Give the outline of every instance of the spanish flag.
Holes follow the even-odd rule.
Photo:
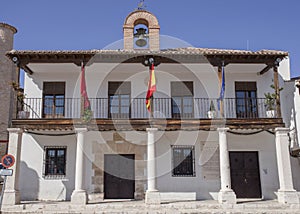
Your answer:
[[[156,90],[156,81],[154,69],[154,64],[152,63],[150,67],[150,77],[148,85],[148,89],[146,97],[146,106],[149,112],[151,112],[151,99],[153,95],[153,94]]]

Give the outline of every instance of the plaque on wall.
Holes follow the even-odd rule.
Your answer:
[[[210,180],[219,180],[220,178],[220,168],[219,149],[218,142],[214,141],[208,141],[206,142],[200,142],[200,154],[198,163],[201,167],[201,174],[203,178],[203,179]]]

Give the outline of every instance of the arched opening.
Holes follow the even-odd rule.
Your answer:
[[[133,41],[134,45],[134,49],[149,49],[149,25],[147,20],[143,19],[139,19],[135,21],[134,26],[134,36]]]

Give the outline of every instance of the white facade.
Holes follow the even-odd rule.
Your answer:
[[[157,188],[161,193],[174,192],[188,192],[196,194],[196,199],[217,199],[220,186],[220,181],[218,149],[218,131],[189,131],[165,132],[158,131],[156,143]],[[27,133],[23,133],[23,140],[21,156],[21,164],[20,191],[27,194],[21,194],[22,200],[70,200],[74,188],[76,141],[76,135],[64,136],[46,136],[50,133],[64,134],[63,133],[48,131],[44,136]],[[266,199],[275,199],[279,185],[276,161],[275,136],[266,132],[247,136],[228,133],[228,151],[258,151],[259,169],[262,197]],[[216,69],[210,65],[196,64],[175,65],[169,64],[156,67],[157,87],[156,97],[167,97],[171,96],[170,86],[172,81],[193,81],[195,97],[203,98],[218,97],[219,90],[217,85],[218,79]],[[98,97],[107,98],[108,94],[108,81],[131,81],[131,98],[144,98],[146,92],[148,71],[141,65],[107,64],[96,64],[86,68],[86,81],[88,85],[88,93],[90,98]],[[66,98],[79,98],[80,68],[71,64],[65,65],[48,65],[33,65],[29,67],[36,72],[32,75],[26,74],[25,83],[25,92],[28,98],[42,98],[43,82],[52,81],[66,81]],[[255,81],[257,85],[257,97],[264,97],[264,93],[273,90],[269,87],[272,83],[272,71],[261,76],[256,74],[265,67],[261,65],[231,65],[226,68],[226,98],[235,98],[234,81]],[[43,175],[44,146],[67,146],[67,169],[66,176],[62,179],[46,179]],[[93,180],[94,171],[91,164],[96,163],[93,144],[105,144],[113,139],[113,132],[88,132],[85,141],[85,149],[86,161],[84,167],[84,184],[88,194],[92,195],[96,192]],[[195,177],[172,177],[172,160],[171,145],[190,145],[195,146]],[[124,132],[127,140],[135,145],[145,145],[147,141],[147,133],[139,131],[131,133]],[[288,63],[282,63],[280,69],[280,77],[286,76],[288,69]],[[144,162],[143,175],[138,179],[142,180],[144,190],[146,190],[146,166]],[[142,162],[146,161],[146,149],[144,149]],[[170,109],[167,115],[159,115],[163,117],[170,117]],[[283,84],[284,78],[280,78],[280,84]],[[214,167],[214,170],[208,170],[209,166]],[[37,178],[27,180],[28,176]],[[242,133],[250,131],[237,130]],[[79,115],[73,114],[76,119]],[[66,70],[65,74],[60,70]]]
[[[180,132],[158,132],[156,145],[157,185],[158,190],[163,193],[172,192],[185,192],[196,193],[197,200],[210,199],[217,200],[217,196],[220,186],[220,180],[218,150],[218,132],[192,131],[182,131]],[[22,143],[21,160],[20,183],[21,200],[70,200],[71,195],[74,188],[76,140],[74,136],[65,136],[53,137],[30,134],[23,134]],[[258,151],[259,159],[260,176],[262,189],[262,194],[264,199],[276,199],[276,192],[279,186],[278,175],[276,164],[276,153],[274,145],[274,136],[268,133],[261,133],[253,136],[240,136],[232,134],[228,134],[228,147],[229,151]],[[63,146],[67,147],[67,169],[66,176],[61,179],[46,179],[43,173],[44,148],[46,146]],[[172,177],[172,162],[171,145],[191,145],[195,146],[195,177]],[[93,174],[92,163],[97,162],[94,157],[93,151],[86,151],[90,148],[96,148],[92,144],[103,144],[113,139],[113,132],[108,132],[103,135],[101,132],[90,132],[85,142],[86,149],[85,150],[86,160],[84,168],[85,187],[88,193],[92,196],[94,192],[94,188],[92,180]],[[145,132],[135,134],[140,139],[134,142],[135,145],[145,145],[147,136]],[[128,138],[134,138],[134,135],[127,132],[124,132]],[[146,153],[144,153],[144,160],[138,163],[145,165],[146,159]],[[142,177],[145,180],[146,171]],[[110,151],[116,153],[119,151]]]

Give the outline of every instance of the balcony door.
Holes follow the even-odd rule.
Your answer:
[[[64,117],[65,113],[65,82],[44,82],[43,87],[43,118],[60,118]]]
[[[129,82],[109,82],[108,85],[109,108],[109,117],[112,118],[129,118],[130,116],[130,109],[131,89],[131,83]]]
[[[235,82],[235,86],[236,104],[236,110],[237,118],[256,118],[258,117],[257,96],[257,91],[256,82]]]
[[[172,106],[172,118],[193,118],[194,113],[193,88],[193,82],[191,81],[186,81],[182,82],[171,82],[171,86]]]

